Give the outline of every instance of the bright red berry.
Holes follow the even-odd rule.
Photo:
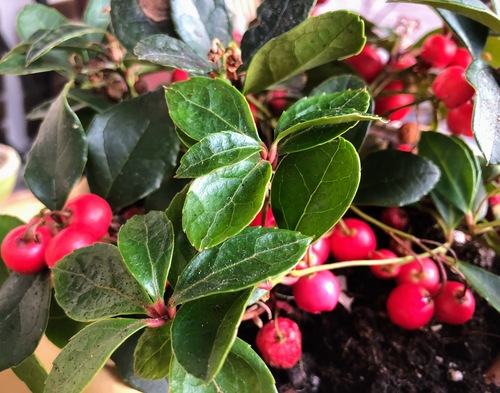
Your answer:
[[[409,221],[408,212],[407,214],[406,210],[400,207],[388,207],[383,210],[381,214],[381,221],[385,224],[393,228],[403,231],[407,228]]]
[[[108,229],[112,219],[112,211],[107,201],[95,194],[83,194],[69,201],[64,208],[64,211],[71,214],[70,218],[67,220],[69,225],[80,226],[87,227],[88,231],[94,235],[96,241],[108,233]]]
[[[381,57],[374,47],[367,44],[358,55],[352,56],[344,60],[344,62],[350,65],[366,82],[371,83],[381,72],[384,68],[385,64]]]
[[[500,205],[500,194],[496,194],[488,198],[488,201],[489,205],[493,207],[494,206]]]
[[[270,207],[268,207],[266,214],[266,221],[264,227],[269,228],[273,227],[277,227],[277,224],[274,216]],[[262,226],[263,222],[262,213],[262,209],[248,226]]]
[[[270,321],[263,326],[259,331],[256,337],[256,345],[264,361],[271,366],[278,368],[287,369],[292,367],[300,360],[302,353],[302,336],[298,325],[293,321],[287,318],[278,317],[276,321]]]
[[[52,240],[45,251],[45,259],[48,266],[52,267],[61,259],[75,250],[87,246],[93,245],[96,241],[95,235],[88,231],[87,227],[70,225],[58,233]]]
[[[448,37],[439,34],[435,34],[426,38],[422,46],[421,57],[424,62],[436,68],[445,68],[453,59],[457,50],[456,44]]]
[[[287,108],[288,104],[289,104],[287,99],[288,93],[284,90],[275,90],[270,93],[269,104],[269,106],[273,114],[277,115],[281,115],[282,112]]]
[[[473,112],[474,106],[472,102],[468,102],[457,107],[449,110],[447,116],[446,122],[449,131],[456,135],[462,135],[466,136],[471,137],[473,136],[472,125]]]
[[[434,303],[428,290],[418,284],[412,283],[405,283],[394,288],[389,295],[386,305],[388,316],[393,323],[405,329],[417,329],[427,324],[432,318],[434,311]]]
[[[465,48],[458,48],[454,57],[450,63],[449,62],[449,66],[460,66],[464,68],[468,67],[472,61],[472,57],[469,51]]]
[[[434,300],[435,306],[435,317],[442,322],[450,324],[464,324],[472,318],[475,310],[475,299],[472,293],[469,289],[464,290],[464,284],[454,281],[447,281],[444,288]]]
[[[308,267],[316,266],[324,264],[327,260],[330,254],[330,241],[328,237],[322,237],[317,241],[310,246],[308,252],[308,262],[303,260],[296,266],[296,270],[300,270],[304,269]]]
[[[383,90],[388,92],[389,95],[380,97],[375,100],[375,113],[381,116],[385,116],[390,120],[401,120],[407,116],[412,111],[412,107],[406,105],[410,105],[414,102],[414,98],[412,94],[394,94],[394,92],[403,91],[404,87],[404,83],[398,79],[387,84],[387,85]]]
[[[471,99],[475,92],[474,88],[468,83],[465,77],[465,69],[459,66],[451,66],[442,71],[434,80],[432,84],[432,89],[436,97],[444,103],[447,108],[455,108],[465,103]]]
[[[369,225],[363,221],[355,218],[347,218],[343,220],[344,226],[337,224],[334,228],[330,237],[330,250],[333,257],[339,261],[360,260],[368,258],[369,254],[377,248],[377,243],[375,234]]]
[[[172,83],[188,80],[190,77],[188,72],[181,70],[177,69],[173,71],[172,76],[172,80],[171,78]]]
[[[296,303],[302,310],[315,314],[325,311],[330,311],[334,309],[338,302],[341,291],[340,285],[335,275],[329,270],[322,270],[307,276],[302,277],[293,285],[293,292]]]
[[[388,279],[396,277],[400,271],[400,264],[386,264],[382,265],[370,266],[371,273],[378,277],[384,279]],[[370,259],[375,260],[381,260],[397,258],[399,257],[393,252],[387,249],[380,249],[370,253]]]
[[[417,260],[414,260],[401,266],[400,271],[396,279],[397,284],[409,283],[409,282],[418,284],[431,291],[433,291],[439,283],[440,277],[439,270],[435,262],[429,258],[420,258],[421,265]]]
[[[412,145],[408,144],[400,144],[396,146],[396,149],[400,151],[407,152],[413,152],[414,148]]]

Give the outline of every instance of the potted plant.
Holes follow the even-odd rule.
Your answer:
[[[490,31],[500,31],[499,11],[475,2],[414,1],[436,7],[447,27],[407,47],[402,32],[378,31],[377,27],[348,10],[311,15],[317,1],[264,1],[257,11],[258,22],[244,33],[240,44],[233,38],[232,15],[224,1],[159,1],[89,0],[82,23],[71,22],[45,5],[27,5],[17,17],[21,43],[2,58],[0,73],[21,74],[56,71],[67,79],[58,96],[45,106],[44,118],[23,172],[27,187],[47,207],[27,224],[8,216],[1,217],[3,262],[0,272],[0,333],[2,369],[11,368],[36,392],[81,392],[111,356],[129,384],[146,392],[277,392],[271,370],[292,368],[301,357],[301,332],[294,318],[284,317],[287,311],[315,314],[336,309],[343,288],[334,273],[372,268],[375,275],[397,280],[386,293],[387,307],[383,317],[401,329],[418,330],[435,318],[445,324],[463,324],[473,318],[475,298],[471,289],[499,311],[498,275],[459,259],[454,251],[459,233],[468,241],[481,241],[498,251],[498,217],[493,206],[497,203],[500,149],[498,70],[481,57]],[[48,375],[33,353],[43,333],[62,349]],[[262,326],[254,340],[258,353],[237,335],[244,319]],[[459,137],[440,133],[438,120],[446,118],[452,134],[474,135],[481,152],[480,157]],[[412,109],[419,108],[427,102],[428,123],[400,122]],[[85,175],[92,193],[67,200],[70,191]],[[407,216],[409,211],[425,218],[434,231],[432,237]],[[152,89],[151,78],[161,72],[173,81]],[[386,62],[379,56],[382,49],[389,55]]]

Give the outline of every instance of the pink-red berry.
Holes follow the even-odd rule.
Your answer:
[[[184,81],[189,79],[190,77],[188,72],[181,70],[177,69],[173,71],[172,76],[172,83]]]
[[[400,270],[400,265],[392,263],[390,264],[370,266],[371,273],[379,278],[386,279],[394,278],[399,274]],[[370,259],[375,260],[383,260],[397,258],[399,257],[396,254],[390,250],[386,249],[380,249],[370,253]]]
[[[94,244],[96,240],[94,233],[89,232],[87,228],[83,226],[70,225],[59,232],[50,242],[45,251],[45,259],[48,266],[52,267],[65,256],[77,249]]]
[[[388,207],[383,210],[381,214],[381,221],[385,224],[393,228],[403,231],[408,227],[409,219],[408,212],[407,214],[406,210],[400,207]]]
[[[328,237],[323,237],[308,247],[308,261],[302,260],[299,263],[296,267],[296,270],[299,270],[314,266],[322,265],[326,262],[330,254],[330,241]]]
[[[447,116],[446,121],[448,129],[450,132],[456,135],[462,135],[466,136],[471,137],[473,136],[472,123],[474,106],[472,102],[467,102],[455,108],[449,110]]]
[[[355,218],[347,218],[343,220],[344,225],[337,224],[333,229],[330,238],[330,248],[332,256],[339,261],[360,260],[369,258],[369,253],[377,249],[377,243],[375,234],[369,225],[363,221]]]
[[[299,308],[310,313],[316,314],[325,311],[330,311],[334,309],[338,302],[341,291],[340,285],[335,275],[329,270],[322,270],[307,276],[301,277],[293,286],[293,292],[295,301]]]
[[[436,68],[444,68],[452,61],[455,56],[457,49],[457,45],[449,38],[440,34],[435,34],[426,38],[422,46],[421,57],[424,62]]]
[[[469,289],[464,290],[464,284],[454,281],[447,281],[444,288],[434,299],[435,307],[435,316],[439,321],[450,324],[463,324],[470,320],[473,317],[475,309],[475,299],[472,293]]]
[[[439,284],[440,278],[439,270],[435,262],[429,258],[421,258],[420,263],[416,260],[414,260],[401,266],[399,274],[396,278],[396,282],[399,284],[408,283],[416,283],[433,292]]]
[[[394,288],[389,295],[386,304],[387,312],[390,319],[393,323],[405,329],[417,329],[426,325],[432,318],[434,311],[434,303],[428,290],[420,285],[413,283],[405,283]]]
[[[399,94],[389,93],[392,95],[382,96],[375,100],[375,113],[381,116],[385,116],[390,120],[403,120],[413,109],[411,105],[414,101],[414,96],[411,94]],[[404,87],[404,83],[398,79],[387,84],[383,91],[392,92],[403,91]]]
[[[381,72],[384,68],[385,64],[382,58],[373,46],[366,44],[362,50],[358,55],[352,56],[344,60],[344,62],[350,65],[366,82],[371,83]]]
[[[436,97],[444,103],[447,108],[455,108],[469,101],[473,96],[475,92],[474,88],[468,83],[465,77],[465,69],[459,66],[451,66],[442,71],[434,80],[432,84],[432,89]]]
[[[94,235],[96,240],[100,239],[108,233],[108,229],[112,219],[112,211],[110,206],[106,200],[95,194],[84,194],[70,200],[64,208],[64,212],[69,213],[70,217],[66,220],[68,225],[86,227],[88,231]]]
[[[458,48],[454,57],[450,63],[449,62],[449,66],[460,66],[464,68],[467,68],[473,60],[471,55],[469,51],[465,48]]]

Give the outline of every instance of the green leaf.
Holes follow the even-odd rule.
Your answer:
[[[446,198],[437,193],[431,193],[431,196],[434,203],[438,212],[444,221],[444,223],[446,226],[446,232],[449,234],[452,230],[458,226],[465,216],[462,212],[447,201]]]
[[[213,71],[215,67],[213,63],[209,63],[201,58],[187,45],[181,40],[162,34],[158,34],[146,38],[142,40],[135,46],[134,51],[135,55],[141,60],[147,61],[167,67],[177,68],[188,72],[201,74]]]
[[[361,163],[362,171],[360,184],[354,202],[361,205],[389,206],[404,206],[418,201],[432,190],[440,178],[440,169],[430,161],[426,159],[413,154],[390,149],[378,151],[367,156]]]
[[[0,348],[2,348],[2,356],[0,356],[0,371],[19,365],[34,352],[44,332],[47,323],[50,298],[50,274],[45,270],[35,275],[28,275],[12,273],[0,289]]]
[[[35,354],[33,354],[25,359],[22,363],[17,366],[12,368],[12,370],[16,375],[19,379],[23,381],[32,393],[44,393],[45,382],[48,374],[47,371],[38,358]]]
[[[234,165],[222,168],[194,180],[188,192],[183,210],[183,227],[191,243],[199,250],[212,247],[237,234],[251,222],[263,205],[267,186],[271,178],[272,170],[270,162],[250,158]]]
[[[89,0],[83,17],[83,22],[88,25],[97,27],[102,30],[107,30],[111,22],[110,9],[111,0]],[[96,33],[98,34],[93,34],[88,37],[90,42],[101,42],[104,35],[103,33]]]
[[[199,177],[208,174],[214,170],[240,162],[259,152],[264,150],[263,146],[254,139],[238,133],[227,131],[208,135],[188,150],[181,159],[179,167],[176,174],[177,178],[190,178]]]
[[[176,314],[172,327],[172,349],[177,360],[186,371],[193,376],[208,382],[218,373],[222,366],[236,337],[238,326],[253,288],[241,291],[213,295],[184,304]]]
[[[473,265],[462,261],[458,261],[458,268],[465,276],[468,282],[480,295],[486,299],[489,304],[499,312],[500,312],[500,293],[497,288],[500,288],[500,277],[479,267]]]
[[[241,43],[242,58],[244,63],[247,64],[259,49],[270,40],[283,34],[295,27],[308,18],[311,10],[314,4],[313,0],[303,0],[277,1],[263,1],[257,9],[257,16],[258,24],[248,29],[243,36]]]
[[[151,301],[143,289],[126,268],[117,247],[102,243],[97,243],[92,246],[77,249],[57,263],[52,269],[56,298],[57,302],[72,319],[85,322],[112,316],[130,314],[144,314],[146,306],[150,305]]]
[[[186,371],[177,360],[174,355],[170,368],[171,370],[169,378],[170,386],[170,393],[217,393],[221,392],[217,388],[215,380],[207,384],[206,382],[193,376]]]
[[[13,229],[26,223],[16,217],[7,215],[0,215],[0,244],[7,234]],[[5,265],[0,254],[0,288],[5,281],[9,275],[9,271]]]
[[[344,58],[357,53],[361,50],[365,42],[363,22],[358,15],[347,11],[337,11],[323,14],[317,17],[307,19],[298,26],[284,34],[268,42],[256,53],[249,65],[245,79],[244,90],[245,94],[258,92],[272,85],[285,80],[297,74],[330,62],[335,60]]]
[[[500,67],[500,36],[489,36],[487,41],[486,44],[484,51],[490,53],[491,57],[491,59],[489,59],[489,63],[495,68],[496,68]]]
[[[106,199],[114,209],[127,206],[148,195],[160,187],[162,181],[176,166],[179,149],[179,143],[168,115],[162,92],[158,90],[127,101],[123,101],[104,113],[96,115],[88,130],[89,148],[89,161],[87,167],[87,174],[91,190]]]
[[[223,0],[171,0],[172,17],[176,31],[182,40],[200,57],[206,58],[214,39],[219,39],[225,48],[232,40],[232,15],[227,3]]]
[[[219,246],[203,251],[196,255],[182,273],[170,301],[174,304],[179,304],[215,293],[237,291],[257,284],[292,269],[303,257],[311,240],[306,236],[290,231],[271,228],[249,227],[237,235],[227,240]]]
[[[114,104],[105,97],[101,95],[94,93],[93,91],[73,88],[68,91],[68,98],[88,107],[98,113],[103,112],[111,108]]]
[[[48,113],[41,125],[36,139],[29,153],[24,175],[25,180],[32,193],[46,206],[52,210],[61,209],[64,205],[69,193],[82,176],[87,158],[87,139],[79,119],[69,106],[66,96],[69,87],[69,83],[63,91],[51,105]]]
[[[27,40],[40,30],[49,30],[54,29],[68,22],[66,18],[55,9],[41,4],[28,4],[18,13],[16,25],[18,33],[21,40]]]
[[[172,224],[163,212],[152,211],[145,215],[137,215],[128,220],[121,228],[118,234],[118,247],[124,261],[131,273],[152,298],[158,301],[163,299],[167,277],[171,262],[174,244],[174,234]]]
[[[54,361],[54,366],[47,379],[45,393],[81,393],[97,373],[104,365],[114,350],[130,336],[146,326],[148,323],[139,319],[109,319],[96,322],[83,329],[71,340]]]
[[[0,62],[0,74],[13,75],[27,75],[55,71],[67,74],[71,74],[71,65],[69,62],[69,56],[65,58],[56,55],[56,51],[64,55],[64,53],[57,50],[55,50],[27,66],[26,65],[26,56],[23,54],[15,54],[7,58],[2,59]]]
[[[402,2],[420,4],[431,6],[437,8],[441,8],[458,13],[459,14],[465,16],[482,24],[497,32],[500,32],[500,19],[484,4],[479,0],[388,0],[389,3],[398,2]]]
[[[472,126],[476,140],[484,156],[489,164],[500,164],[500,123],[498,120],[500,116],[500,91],[499,72],[482,60],[479,59],[474,61],[468,68],[466,74],[467,81],[475,88],[477,94],[475,100]]]
[[[257,131],[248,103],[244,97],[236,88],[221,80],[202,77],[195,77],[186,81],[174,84],[166,87],[166,97],[171,117],[175,124],[189,137],[198,141],[210,134],[222,131],[232,131],[249,136],[258,141],[260,140]]]
[[[359,157],[352,144],[341,137],[331,142],[302,152],[287,155],[281,161],[276,171],[271,188],[271,202],[272,210],[279,227],[297,231],[309,236],[320,237],[335,225],[338,220],[342,217],[350,205],[355,195],[359,183],[360,173]]]
[[[160,327],[153,329],[146,329],[141,336],[137,344],[134,354],[134,368],[137,375],[142,378],[155,380],[167,377],[170,371],[170,364],[172,356],[171,339],[171,323],[170,321]]]

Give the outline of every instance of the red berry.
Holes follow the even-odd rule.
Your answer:
[[[500,194],[496,194],[488,198],[488,201],[489,205],[493,207],[493,206],[500,205]]]
[[[421,56],[422,60],[433,67],[440,68],[446,67],[453,59],[457,50],[456,44],[450,39],[445,36],[439,34],[435,34],[426,38],[422,46]]]
[[[407,228],[409,220],[408,213],[403,208],[399,207],[389,207],[384,209],[381,215],[381,221],[385,224],[393,228],[403,231]]]
[[[414,148],[412,145],[408,144],[400,144],[396,146],[396,149],[400,151],[407,152],[412,152]]]
[[[273,114],[278,115],[279,115],[287,108],[288,104],[288,102],[286,98],[288,95],[286,91],[284,90],[276,90],[271,92],[269,102],[269,106]]]
[[[69,225],[82,226],[87,227],[88,231],[94,235],[96,241],[108,233],[108,229],[112,219],[112,211],[108,203],[102,198],[94,194],[84,194],[69,201],[64,208],[64,211],[72,213],[68,221]]]
[[[413,55],[409,53],[406,53],[402,55],[390,66],[394,70],[403,70],[413,66],[417,63],[417,59]]]
[[[388,316],[393,323],[405,329],[417,329],[427,324],[432,318],[434,311],[434,303],[430,295],[429,291],[420,285],[413,283],[406,283],[396,287],[389,295],[386,305]]]
[[[378,115],[384,115],[391,120],[401,120],[407,116],[412,110],[411,106],[401,108],[403,106],[409,105],[414,102],[414,98],[412,94],[395,94],[391,95],[379,97],[375,101],[375,113]],[[383,90],[389,92],[402,91],[404,87],[404,83],[399,80],[389,82]],[[401,109],[395,110],[400,107]]]
[[[400,267],[400,272],[396,278],[397,284],[409,283],[409,282],[418,284],[427,289],[433,291],[439,283],[440,277],[439,270],[435,262],[429,258],[421,258],[421,266],[417,259],[405,264]]]
[[[172,80],[171,78],[172,83],[188,80],[190,77],[188,72],[181,70],[177,69],[173,71],[172,76]]]
[[[338,223],[334,228],[330,237],[330,250],[333,257],[340,261],[358,260],[367,259],[372,251],[376,250],[377,244],[375,235],[370,226],[363,221],[355,218],[347,218],[343,220],[345,228]]]
[[[83,247],[92,245],[97,241],[93,233],[89,232],[87,228],[82,226],[77,226],[71,225],[60,231],[52,240],[45,251],[45,259],[48,266],[52,267],[61,259],[75,250]]]
[[[319,5],[323,4],[329,1],[330,0],[317,0],[317,3],[315,4]]]
[[[385,265],[370,266],[371,272],[377,277],[384,279],[388,279],[396,277],[400,271],[400,264],[387,264]],[[382,260],[395,258],[399,257],[395,253],[387,249],[380,249],[370,253],[370,259],[375,260]]]
[[[464,324],[472,318],[475,310],[475,299],[471,291],[467,289],[464,294],[464,284],[454,281],[447,281],[443,290],[438,296],[434,298],[435,308],[435,317],[442,322],[450,324]]]
[[[465,69],[459,66],[451,66],[442,71],[434,80],[432,85],[432,89],[436,97],[444,103],[447,108],[455,108],[465,103],[471,99],[475,92],[474,88],[468,83],[465,77]]]
[[[307,276],[302,277],[293,285],[293,293],[298,307],[310,313],[316,314],[325,311],[330,311],[334,309],[338,302],[341,291],[340,285],[335,275],[330,270],[323,270]]]
[[[468,67],[472,61],[472,57],[469,51],[465,48],[458,48],[454,57],[450,63],[449,62],[449,66],[460,66],[464,68]]]
[[[385,64],[382,59],[382,58],[373,46],[367,44],[358,55],[352,56],[344,60],[344,62],[350,65],[366,82],[371,83],[381,72],[384,68]]]
[[[277,224],[273,214],[271,208],[268,207],[266,214],[266,221],[264,227],[269,228],[273,227],[277,227]],[[248,226],[262,226],[263,222],[262,221],[262,209]]]
[[[330,254],[330,241],[328,237],[322,237],[317,241],[310,246],[308,251],[309,259],[307,264],[303,259],[296,267],[296,270],[301,270],[309,267],[316,266],[324,264],[327,260]]]
[[[449,110],[447,116],[446,120],[449,131],[456,135],[462,135],[466,136],[471,137],[473,136],[472,125],[473,112],[474,106],[470,101],[460,106]]]
[[[39,226],[21,225],[11,230],[5,237],[2,242],[1,249],[1,256],[5,264],[9,269],[18,273],[27,274],[33,274],[39,272],[46,266],[45,261],[45,251],[52,238],[49,226]]]
[[[293,367],[300,359],[302,354],[302,336],[298,325],[293,321],[287,318],[278,317],[276,321],[270,321],[263,326],[259,331],[256,337],[256,345],[264,361],[271,366],[286,369]]]
[[[249,102],[248,103],[254,122],[257,123],[258,123],[259,120],[258,115],[258,110],[256,106],[253,103]]]

